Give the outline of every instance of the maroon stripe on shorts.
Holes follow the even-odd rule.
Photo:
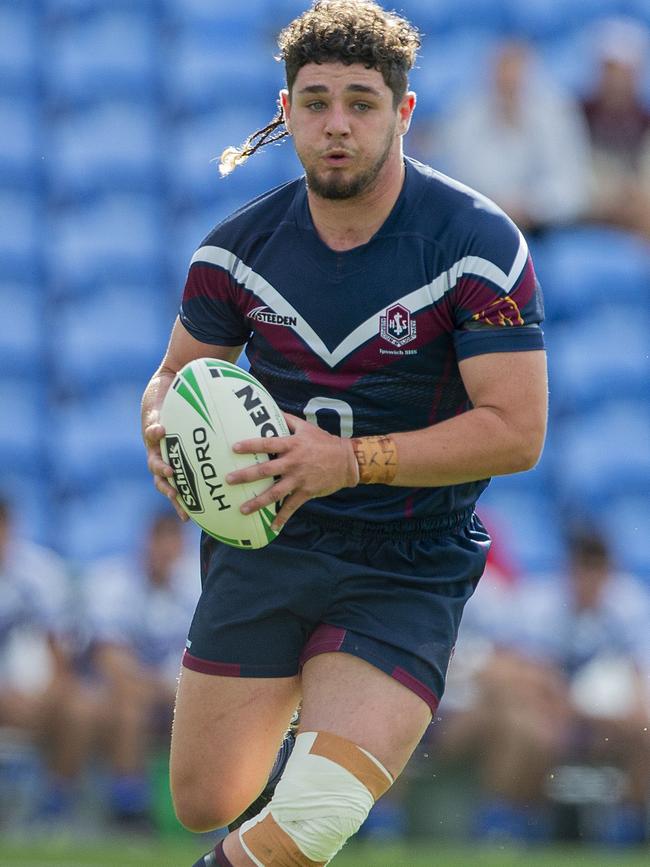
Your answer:
[[[220,841],[216,847],[214,851],[216,858],[217,864],[221,867],[233,867],[232,863],[226,856],[223,850],[223,841]]]
[[[304,647],[300,657],[300,664],[301,666],[309,659],[322,653],[332,652],[336,652],[340,650],[345,639],[347,632],[344,628],[337,627],[326,624],[320,624],[314,631]]]
[[[193,656],[186,650],[182,659],[182,665],[187,668],[197,672],[212,675],[219,675],[233,677],[241,677],[241,664],[223,663],[201,659]]]
[[[429,706],[434,715],[439,705],[439,699],[433,691],[420,681],[401,667],[397,666],[391,671],[391,676],[425,701]]]

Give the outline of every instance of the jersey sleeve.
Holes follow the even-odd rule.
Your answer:
[[[216,345],[239,346],[247,342],[251,331],[240,308],[240,288],[232,273],[230,265],[234,257],[225,250],[206,243],[199,248],[192,258],[180,306],[179,317],[183,325],[194,338],[204,343]]]
[[[451,279],[456,281],[453,289],[454,341],[458,360],[486,353],[536,350],[545,348],[541,325],[543,318],[543,303],[540,289],[525,239],[515,225],[503,214],[495,209],[486,212],[475,224],[472,234],[466,241],[464,253],[457,261]]]

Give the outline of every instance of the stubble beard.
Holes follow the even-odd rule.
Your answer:
[[[332,200],[343,200],[352,198],[361,194],[373,186],[391,151],[394,139],[394,129],[387,136],[384,149],[375,162],[367,169],[350,178],[342,177],[335,171],[324,177],[319,176],[316,172],[305,167],[307,184],[311,192],[325,199]]]

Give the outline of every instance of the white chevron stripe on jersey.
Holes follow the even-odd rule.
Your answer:
[[[330,351],[319,336],[297,311],[272,285],[229,250],[214,246],[202,246],[192,257],[191,264],[204,263],[218,266],[229,272],[235,281],[257,296],[275,313],[296,318],[298,324],[290,326],[316,355],[332,368],[379,333],[379,321],[384,309],[379,310],[354,329],[334,350]],[[478,257],[466,256],[429,283],[393,301],[392,304],[403,304],[413,315],[436,302],[452,289],[463,275],[472,274],[486,279],[498,286],[506,295],[518,278],[527,260],[528,251],[525,240],[520,232],[520,246],[509,273],[504,272],[488,260]]]
[[[450,278],[450,288],[454,286],[461,276],[470,274],[481,277],[496,285],[503,290],[504,295],[509,293],[520,276],[526,264],[528,257],[528,247],[523,235],[519,231],[519,247],[513,263],[510,270],[507,274],[490,261],[477,256],[467,256],[461,259],[450,268],[448,273]]]

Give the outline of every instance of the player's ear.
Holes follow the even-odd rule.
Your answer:
[[[279,94],[280,103],[283,111],[284,119],[284,124],[288,132],[291,133],[290,122],[291,106],[290,101],[290,97],[288,89],[282,89]]]
[[[401,136],[405,135],[408,131],[416,103],[416,95],[414,91],[409,91],[404,96],[400,102],[397,109],[398,119],[398,134]]]

